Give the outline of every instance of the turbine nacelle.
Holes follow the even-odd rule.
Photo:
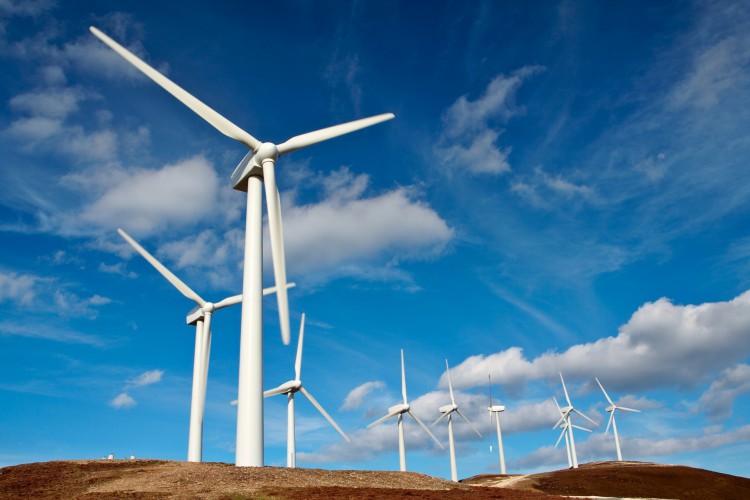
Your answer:
[[[410,404],[400,403],[389,408],[388,411],[389,414],[400,413],[405,413],[409,411],[410,409]]]
[[[274,143],[267,142],[261,143],[256,151],[251,151],[246,154],[234,171],[231,176],[231,181],[233,188],[240,191],[247,192],[247,181],[250,176],[254,176],[263,177],[263,162],[270,160],[275,162],[280,155],[278,147]]]
[[[439,411],[442,413],[448,413],[454,411],[458,408],[456,404],[450,404],[439,407]]]
[[[496,405],[492,406],[489,406],[488,409],[489,412],[500,412],[505,411],[505,406],[503,405]]]
[[[613,405],[606,407],[605,410],[607,412],[611,412],[618,408],[617,407]]]

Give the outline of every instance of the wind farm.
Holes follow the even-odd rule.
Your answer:
[[[515,495],[683,498],[704,482],[708,498],[744,498],[745,457],[750,437],[750,283],[747,279],[748,180],[741,173],[748,146],[746,26],[750,8],[739,2],[597,6],[559,1],[536,8],[491,3],[437,4],[427,11],[405,4],[251,1],[241,5],[187,1],[177,12],[159,4],[74,4],[10,0],[0,6],[0,78],[4,80],[0,122],[4,187],[0,195],[0,475],[0,498],[55,495],[45,476],[67,478],[61,496],[255,496],[305,497],[431,495],[490,497],[501,487]]]

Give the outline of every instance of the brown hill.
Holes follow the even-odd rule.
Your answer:
[[[594,496],[624,498],[650,498],[692,500],[750,500],[750,479],[691,467],[638,462],[596,462],[581,465],[579,469],[568,469],[525,476],[482,475],[466,479],[461,483],[468,484],[542,492],[550,494],[569,496]]]
[[[575,470],[563,470],[526,476],[482,475],[467,479],[458,484],[421,474],[378,471],[332,471],[316,469],[290,469],[274,467],[239,468],[223,463],[193,463],[155,460],[80,460],[36,463],[0,468],[0,499],[32,498],[49,499],[108,498],[147,499],[227,499],[282,498],[299,499],[346,498],[369,499],[393,498],[456,499],[480,499],[558,500],[575,496],[590,496],[626,498],[699,499],[750,499],[750,479],[687,467],[633,462],[606,462],[585,464]]]

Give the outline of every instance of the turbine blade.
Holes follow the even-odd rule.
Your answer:
[[[577,425],[571,424],[571,427],[584,431],[588,432],[592,432],[591,430]]]
[[[555,445],[555,447],[556,449],[567,431],[564,427]]]
[[[223,134],[244,144],[254,151],[261,145],[259,141],[186,91],[126,49],[92,25],[89,30],[98,38],[139,70],[197,114],[207,122]]]
[[[633,412],[641,412],[640,410],[624,407],[616,406],[616,409]]]
[[[590,418],[578,410],[576,409],[571,410],[584,418],[593,424],[597,426],[599,426],[599,424],[594,421]]]
[[[440,447],[441,449],[445,449],[441,442],[437,439],[422,421],[410,410],[409,409],[408,413],[428,434]]]
[[[571,402],[570,401],[569,397],[561,372],[559,372],[566,399],[567,403],[568,401],[568,406],[573,406]]]
[[[457,408],[456,411],[460,417],[464,419],[467,422],[480,438],[482,438],[483,437],[481,433],[473,423]]]
[[[243,297],[242,293],[234,296],[228,297],[214,304],[216,310],[231,306],[242,302]]]
[[[600,382],[596,376],[595,379],[603,392],[608,402],[612,405],[614,405],[613,401],[611,399],[605,390]]]
[[[610,413],[610,417],[609,417],[607,426],[605,430],[605,435],[608,434],[608,431],[612,423],[614,416],[614,410]]]
[[[350,442],[350,438],[344,432],[336,423],[328,413],[324,409],[320,404],[304,387],[300,387],[300,390],[303,394],[318,410],[328,421],[341,435],[347,442]]]
[[[287,154],[308,146],[362,129],[391,119],[395,116],[391,113],[388,113],[379,115],[325,128],[293,137],[281,144],[277,146],[280,156]]]
[[[492,391],[491,376],[492,375],[488,374],[489,393],[489,407],[492,407]]]
[[[562,415],[562,413],[561,409],[555,397],[553,395],[553,398],[552,398],[555,403],[558,410]]]
[[[290,344],[290,329],[286,277],[284,248],[279,193],[276,185],[274,164],[273,160],[263,161],[263,171],[271,245],[279,318],[282,340],[285,345]]]
[[[124,231],[118,228],[118,233],[145,259],[176,288],[186,297],[196,302],[200,306],[206,303],[201,297],[170,271],[160,262],[142,247]]]
[[[301,380],[301,365],[302,361],[303,341],[304,333],[305,315],[306,314],[302,313],[300,325],[300,329],[299,336],[297,352],[295,364],[295,374],[296,380]]]
[[[445,418],[450,414],[450,410],[449,412],[444,413],[443,412],[439,418],[434,421],[431,425],[432,426],[436,425],[437,423],[441,421]]]
[[[567,416],[563,415],[561,417],[553,427],[553,430],[557,428],[565,422],[566,417]]]
[[[407,401],[407,396],[405,376],[404,352],[401,348],[401,363],[402,385],[402,390],[403,400],[404,404],[408,404]]]
[[[370,428],[386,420],[396,416],[400,414],[402,412],[398,411],[393,411],[373,422],[368,425],[367,428]]]
[[[456,405],[455,401],[454,396],[451,379],[450,377],[450,373],[447,359],[445,360],[446,366],[446,370],[448,378],[449,386],[449,390],[452,404]]]
[[[265,296],[276,293],[276,286],[271,286],[273,287],[268,287],[263,289],[262,295]],[[291,288],[297,287],[295,282],[288,282],[286,286],[287,290]]]

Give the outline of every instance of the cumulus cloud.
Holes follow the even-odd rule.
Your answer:
[[[593,376],[599,376],[608,388],[628,390],[673,386],[690,387],[702,382],[707,375],[745,358],[750,354],[750,338],[746,333],[750,327],[750,290],[729,301],[691,305],[676,305],[665,298],[642,305],[620,329],[617,336],[603,338],[593,342],[575,345],[562,353],[549,352],[530,360],[523,355],[522,349],[515,347],[493,354],[472,356],[452,369],[452,379],[455,387],[472,387],[484,384],[489,372],[496,383],[518,386],[532,380],[556,378],[559,370],[570,380],[593,380]],[[439,383],[443,388],[448,384],[444,373]]]
[[[458,166],[476,174],[501,174],[511,170],[508,158],[511,151],[510,147],[502,148],[496,145],[502,130],[497,128],[498,123],[506,122],[509,118],[523,111],[515,105],[514,98],[517,90],[528,77],[539,72],[542,68],[538,66],[526,66],[508,75],[498,75],[490,82],[482,95],[472,102],[466,95],[460,97],[444,111],[442,118],[443,128],[434,151],[435,156],[442,164],[452,167]]]
[[[431,207],[415,199],[414,193],[402,187],[375,196],[366,196],[369,178],[366,174],[355,175],[345,167],[315,180],[323,188],[324,200],[307,204],[296,204],[293,200],[282,207],[286,252],[290,275],[301,274],[316,280],[324,280],[344,274],[365,277],[377,277],[378,273],[371,272],[374,267],[380,267],[389,262],[393,265],[399,261],[429,258],[440,255],[453,236],[453,231]],[[386,280],[399,274],[386,274]],[[265,251],[263,255],[270,255],[270,251]]]
[[[713,420],[724,419],[731,417],[734,400],[741,394],[750,393],[750,365],[744,364],[739,364],[723,371],[719,377],[711,385],[707,391],[702,394],[698,402],[700,410],[706,412],[709,418]]]
[[[163,370],[156,369],[148,371],[142,373],[136,377],[128,381],[127,387],[134,388],[141,387],[154,384],[160,382],[164,374]]]
[[[374,390],[384,388],[385,386],[384,382],[380,381],[369,381],[351,390],[346,396],[340,410],[351,410],[358,409],[362,404],[367,396]]]
[[[137,403],[136,400],[126,393],[122,392],[109,402],[109,406],[116,409],[126,409],[134,407]]]
[[[0,302],[8,301],[24,306],[30,306],[40,291],[40,285],[50,279],[28,274],[21,274],[13,272],[4,272],[0,271]]]

